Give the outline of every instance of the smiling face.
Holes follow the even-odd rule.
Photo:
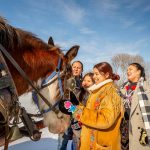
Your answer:
[[[88,75],[86,75],[83,80],[82,83],[82,87],[88,88],[89,87],[94,84],[90,76]]]
[[[139,80],[141,75],[141,71],[137,69],[137,67],[133,65],[130,65],[127,70],[127,77],[129,81],[134,82],[138,82],[138,80]]]
[[[80,76],[80,74],[81,74],[83,70],[82,65],[81,63],[77,61],[78,62],[74,62],[72,66],[72,72],[73,76]]]
[[[105,74],[101,72],[101,74],[97,68],[94,68],[93,70],[94,76],[93,76],[95,83],[95,84],[99,84],[101,82],[106,81],[104,80],[108,79],[109,75],[108,73]]]

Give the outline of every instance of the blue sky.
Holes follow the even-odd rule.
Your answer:
[[[68,49],[72,46],[76,44],[80,45],[80,49],[78,55],[76,59],[82,61],[84,65],[85,72],[91,70],[94,64],[103,61],[110,61],[112,56],[118,53],[126,53],[135,55],[136,54],[141,55],[145,61],[150,61],[150,16],[150,0],[0,0],[0,15],[6,18],[11,25],[15,26],[34,33],[40,38],[47,42],[49,36],[52,36],[56,44],[64,49]]]

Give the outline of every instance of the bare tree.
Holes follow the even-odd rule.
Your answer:
[[[142,65],[145,69],[145,70],[150,67],[150,65],[146,67],[146,63],[145,63],[143,58],[141,56],[137,55],[131,55],[124,53],[120,54],[118,54],[112,57],[111,62],[112,65],[115,72],[116,73],[120,75],[120,81],[118,83],[119,86],[123,84],[127,79],[126,78],[126,72],[127,68],[129,65],[130,64],[134,62],[134,63],[138,63]],[[150,70],[149,68],[149,72],[150,74]]]
[[[146,62],[145,65],[146,78],[146,79],[150,84],[150,62]]]

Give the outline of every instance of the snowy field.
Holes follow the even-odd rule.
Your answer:
[[[28,137],[24,137],[19,139],[15,141],[10,143],[9,146],[9,150],[40,150],[57,150],[58,140],[58,136],[57,134],[53,134],[49,132],[47,128],[45,128],[41,130],[42,132],[42,136],[40,140],[35,142],[30,140],[30,138]],[[26,111],[30,113],[38,113],[38,109],[37,108],[33,103],[31,99],[31,93],[27,93],[29,94],[25,94],[19,98],[20,103],[21,101],[21,106],[25,107]],[[69,141],[68,145],[67,150],[71,150],[71,141]],[[3,147],[0,147],[0,150],[3,150]]]

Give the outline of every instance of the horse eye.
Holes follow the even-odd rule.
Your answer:
[[[56,72],[60,71],[58,70],[60,69],[56,68]]]

